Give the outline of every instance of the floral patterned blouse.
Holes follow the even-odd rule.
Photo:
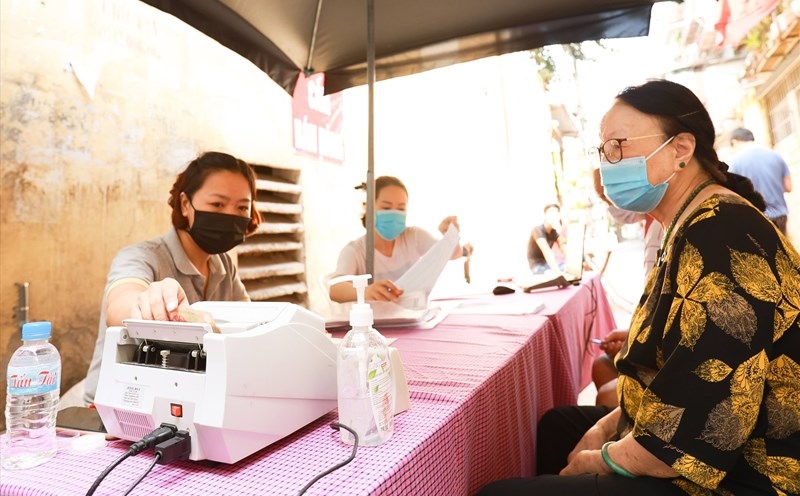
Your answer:
[[[690,495],[800,494],[800,255],[761,213],[742,198],[732,195],[714,195],[703,202],[678,230],[662,264],[651,272],[644,294],[633,316],[626,348],[619,353],[616,364],[621,376],[617,385],[621,400],[620,436],[631,432],[641,445],[681,475],[672,481]]]

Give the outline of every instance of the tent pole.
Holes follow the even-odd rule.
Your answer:
[[[368,140],[367,163],[366,192],[366,273],[373,275],[372,283],[374,280],[374,229],[375,225],[374,216],[374,202],[375,198],[374,189],[374,93],[375,71],[375,48],[374,25],[374,0],[367,0],[367,72],[368,94]]]

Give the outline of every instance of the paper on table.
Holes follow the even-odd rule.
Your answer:
[[[413,266],[394,282],[396,286],[402,289],[406,298],[401,298],[400,304],[410,308],[427,308],[427,299],[437,280],[447,263],[451,258],[459,240],[458,230],[451,224],[441,240],[432,246]],[[416,299],[424,299],[424,301],[416,301]]]
[[[457,307],[450,310],[450,314],[471,314],[475,315],[484,314],[509,315],[518,315],[535,314],[542,310],[545,306],[544,302],[540,300],[527,300],[522,301],[516,300],[499,300],[499,298],[488,301],[484,301],[464,302]]]
[[[369,303],[373,311],[375,328],[398,327],[432,328],[445,318],[452,305],[437,306],[413,309],[392,302],[378,301],[370,301]],[[354,302],[347,302],[337,305],[324,315],[326,329],[349,328],[349,312]]]

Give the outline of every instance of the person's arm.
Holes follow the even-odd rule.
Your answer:
[[[789,194],[792,190],[792,185],[791,176],[786,174],[783,178],[783,182],[784,192]]]
[[[603,349],[608,356],[613,359],[622,347],[629,334],[629,329],[615,329],[604,337],[599,345],[601,349]]]
[[[616,427],[622,411],[617,407],[588,430],[568,456],[568,465],[559,474],[564,475],[570,475],[588,473],[609,474],[614,472],[603,459],[601,449],[604,444],[613,440],[617,435]],[[615,463],[634,475],[641,476],[645,475],[659,478],[674,477],[680,475],[644,448],[633,438],[632,433],[609,446],[608,454]]]
[[[177,320],[179,307],[189,306],[184,290],[176,280],[169,278],[148,284],[143,279],[128,278],[110,287],[106,300],[106,326],[121,326],[123,320],[129,318],[169,321]]]
[[[396,302],[404,292],[391,281],[387,279],[377,281],[369,285],[365,289],[365,300],[370,301],[387,301]],[[329,292],[331,301],[342,303],[357,300],[357,295],[355,289],[350,281],[345,281],[332,285]]]
[[[646,476],[658,478],[673,478],[681,475],[648,451],[633,438],[631,433],[620,440],[609,445],[606,453],[615,464],[635,476]],[[586,473],[609,474],[614,472],[603,458],[601,450],[602,443],[599,448],[582,450],[570,454],[572,458],[567,466],[561,471],[559,475],[574,475]]]
[[[595,423],[583,436],[566,459],[571,463],[577,454],[583,451],[590,450],[599,450],[605,442],[615,439],[618,435],[617,431],[617,427],[621,413],[621,409],[617,407]]]
[[[552,270],[559,271],[558,263],[553,252],[544,237],[536,238],[536,242],[540,249],[546,261]]]

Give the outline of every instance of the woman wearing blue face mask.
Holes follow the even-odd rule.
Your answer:
[[[397,178],[390,176],[380,176],[375,181],[375,189],[374,272],[371,284],[366,288],[365,295],[366,300],[396,302],[404,292],[392,282],[404,273],[435,244],[436,240],[431,234],[420,228],[406,225],[406,212],[408,201],[408,193],[404,184]],[[345,245],[340,253],[336,270],[334,275],[357,275],[366,273],[366,235]],[[356,293],[350,281],[331,286],[329,294],[332,301],[340,302],[355,301]],[[439,224],[439,231],[444,234],[452,223],[458,229],[457,216],[448,216]],[[454,259],[462,255],[462,246],[457,246],[453,254]]]
[[[762,212],[766,204],[747,179],[729,172],[714,150],[715,132],[711,119],[699,99],[688,89],[671,81],[655,80],[621,91],[601,123],[601,174],[606,196],[620,208],[649,213],[666,228],[661,253],[631,320],[629,336],[616,356],[618,407],[560,407],[546,412],[539,421],[537,440],[537,473],[550,475],[500,481],[481,489],[478,496],[600,494],[692,495],[707,494],[800,494],[800,254]]]
[[[170,192],[168,203],[171,208],[172,227],[162,236],[125,247],[118,252],[110,267],[103,299],[98,336],[94,353],[84,385],[84,401],[88,404],[94,401],[107,326],[122,326],[122,319],[133,318],[153,320],[181,320],[177,310],[198,301],[250,301],[232,258],[226,252],[243,242],[246,236],[254,232],[262,220],[253,205],[256,193],[255,173],[248,164],[228,154],[208,151],[192,161],[177,177]]]

